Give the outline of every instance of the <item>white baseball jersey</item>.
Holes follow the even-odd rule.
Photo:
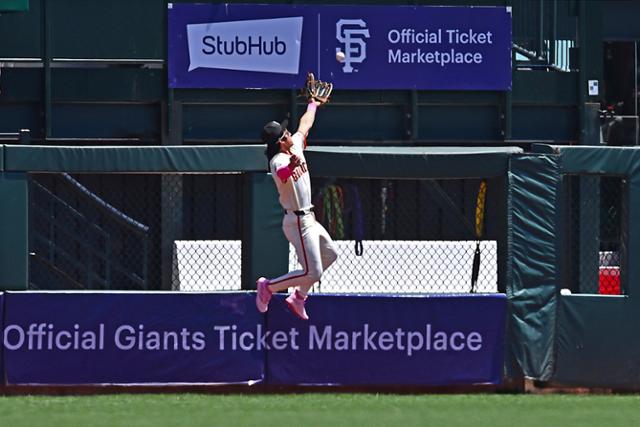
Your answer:
[[[302,269],[295,270],[270,280],[270,285],[282,290],[291,287],[297,288],[304,296],[314,284],[320,281],[322,273],[337,259],[337,252],[330,236],[321,224],[317,222],[314,214],[309,212],[303,215],[289,213],[283,216],[283,230],[286,237],[296,250]],[[311,208],[311,185],[306,160],[303,153],[305,146],[305,140],[303,135],[298,132],[292,135],[293,145],[289,151],[300,158],[301,163],[284,182],[277,174],[277,170],[288,166],[290,161],[290,155],[282,153],[276,154],[270,162],[270,169],[279,193],[279,199],[282,207],[288,211],[305,210]]]
[[[310,179],[304,152],[305,142],[304,137],[301,133],[297,132],[292,135],[293,145],[290,150],[292,154],[296,155],[300,158],[301,164],[294,169],[291,176],[283,182],[277,175],[276,171],[281,168],[289,165],[290,159],[289,155],[281,152],[275,155],[270,162],[270,171],[272,175],[279,193],[279,201],[283,208],[287,210],[300,210],[309,209],[312,205],[311,201],[312,197]]]

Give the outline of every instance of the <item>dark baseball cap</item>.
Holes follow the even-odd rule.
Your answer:
[[[280,123],[276,121],[272,121],[267,123],[263,128],[261,136],[263,142],[269,145],[276,143],[283,135],[287,128],[288,122],[287,118]]]

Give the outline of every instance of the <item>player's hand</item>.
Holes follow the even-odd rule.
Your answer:
[[[305,85],[303,89],[303,94],[309,101],[313,101],[315,103],[319,106],[323,105],[329,102],[333,87],[333,83],[325,82],[320,80],[316,80],[312,72],[308,72],[307,79]]]
[[[292,170],[296,167],[301,165],[301,161],[300,157],[294,154],[292,154],[290,158],[289,168]]]

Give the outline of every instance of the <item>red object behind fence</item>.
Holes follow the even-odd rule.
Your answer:
[[[621,295],[620,276],[620,267],[599,267],[599,294],[610,295]]]

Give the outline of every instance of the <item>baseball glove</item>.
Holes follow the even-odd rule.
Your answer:
[[[309,72],[307,76],[306,84],[303,93],[305,97],[309,100],[313,100],[321,105],[329,102],[330,97],[333,87],[332,83],[325,82],[320,80],[316,80],[313,73]]]

